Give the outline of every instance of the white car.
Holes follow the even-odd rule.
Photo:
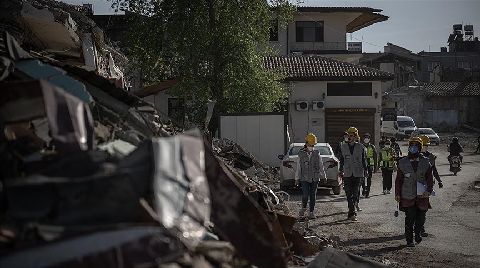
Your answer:
[[[322,158],[327,179],[326,183],[321,181],[318,186],[332,188],[334,194],[336,195],[340,194],[342,182],[342,180],[339,176],[339,160],[335,156],[331,147],[328,143],[318,143],[313,147],[319,151]],[[283,161],[280,166],[280,188],[284,190],[295,187],[295,182],[294,178],[298,160],[298,152],[304,147],[304,143],[292,143],[289,148],[286,155],[278,155],[279,159]]]
[[[417,130],[413,131],[411,135],[411,137],[414,137],[422,135],[428,136],[430,140],[430,144],[432,144],[439,145],[440,141],[440,139],[438,135],[433,129],[429,128],[417,128]]]

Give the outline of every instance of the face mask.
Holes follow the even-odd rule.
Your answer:
[[[409,153],[414,154],[418,154],[419,152],[418,146],[413,145],[415,146],[410,146],[408,149]]]
[[[314,147],[308,146],[307,145],[307,149],[309,152],[313,151]]]
[[[365,138],[364,141],[365,143],[369,143],[370,141],[370,139],[369,138]]]

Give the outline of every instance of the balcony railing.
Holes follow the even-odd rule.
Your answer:
[[[315,53],[322,53],[326,54],[333,53],[337,53],[362,54],[362,42],[294,42],[291,46],[290,52],[294,52]]]

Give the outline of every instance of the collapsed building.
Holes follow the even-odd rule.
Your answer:
[[[327,238],[321,237],[289,215],[284,202],[288,194],[275,192],[264,182],[275,181],[275,170],[259,162],[236,144],[223,140],[208,141],[200,130],[184,131],[174,125],[168,117],[159,113],[149,104],[128,91],[121,66],[126,59],[120,52],[109,46],[101,30],[75,6],[44,0],[21,1],[7,0],[0,3],[0,125],[2,129],[0,136],[0,267],[283,267],[306,264],[306,258],[333,244]],[[344,267],[360,262],[367,267],[379,265],[349,254],[330,249],[323,251],[310,267]]]

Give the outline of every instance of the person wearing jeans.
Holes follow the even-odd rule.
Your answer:
[[[319,151],[314,149],[314,145],[317,143],[317,139],[315,135],[310,133],[305,138],[306,142],[303,148],[298,152],[298,160],[295,175],[295,183],[297,186],[301,183],[302,195],[302,207],[299,213],[299,217],[304,217],[304,214],[307,208],[307,203],[309,203],[309,218],[314,219],[315,217],[314,210],[316,202],[316,195],[318,183],[320,179],[326,180],[326,176],[324,170],[323,161]]]
[[[339,172],[340,170],[340,176],[343,178],[344,188],[347,198],[349,212],[347,218],[353,221],[357,221],[355,208],[358,204],[359,187],[362,180],[366,175],[367,171],[366,148],[358,142],[359,136],[358,131],[355,127],[351,127],[346,131],[349,135],[349,142],[342,145],[341,150]]]

